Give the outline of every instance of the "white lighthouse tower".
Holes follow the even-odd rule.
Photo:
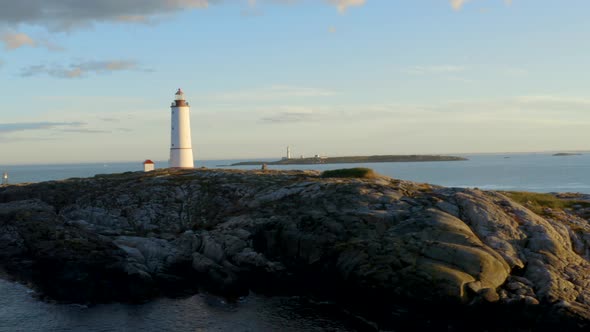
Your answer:
[[[190,109],[189,104],[186,100],[184,94],[181,89],[178,89],[175,96],[175,100],[171,106],[171,145],[169,167],[174,168],[194,168],[194,163],[191,138],[190,115]]]

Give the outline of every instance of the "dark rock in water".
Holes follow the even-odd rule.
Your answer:
[[[251,289],[271,294],[300,294],[337,302],[352,314],[384,328],[492,330],[496,329],[552,329],[584,330],[590,327],[590,227],[588,221],[570,213],[542,217],[499,193],[467,189],[452,189],[379,177],[374,179],[324,178],[314,171],[231,171],[202,169],[132,173],[5,187],[0,190],[0,268],[12,277],[32,285],[48,298],[69,302],[145,301],[155,296],[191,293],[201,288],[230,297],[245,295]]]

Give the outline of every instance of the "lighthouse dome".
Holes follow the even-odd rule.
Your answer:
[[[176,93],[175,95],[175,99],[172,105],[172,107],[188,106],[188,104],[186,101],[185,96],[183,91],[179,88]]]
[[[175,100],[185,100],[184,93],[180,88],[179,88],[176,93],[175,96]]]

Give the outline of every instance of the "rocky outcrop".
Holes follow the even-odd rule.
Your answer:
[[[131,173],[0,188],[0,264],[7,274],[29,283],[51,298],[75,302],[142,301],[156,295],[193,292],[200,288],[229,296],[245,295],[250,290],[312,295],[333,300],[376,320],[384,326],[406,323],[415,326],[427,322],[473,327],[486,320],[490,326],[507,327],[587,329],[590,318],[590,226],[587,220],[565,211],[558,217],[540,216],[499,193],[467,189],[445,188],[380,177],[373,179],[324,179],[316,172],[235,171],[203,170],[177,171],[164,170],[148,173]],[[501,315],[505,319],[489,320],[490,313]]]

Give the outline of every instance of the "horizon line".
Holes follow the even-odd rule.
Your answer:
[[[445,153],[424,153],[402,154],[369,154],[365,156],[387,155],[407,156],[412,155],[441,155],[448,156],[457,155],[461,156],[470,155],[494,155],[509,154],[513,155],[518,154],[537,154],[560,153],[590,153],[590,149],[588,150],[546,150],[536,151],[496,152],[467,152]],[[81,164],[85,165],[98,164],[102,164],[106,165],[110,164],[133,163],[142,164],[146,159],[140,160],[121,160],[99,161],[85,161],[53,162],[16,163],[0,164],[0,167],[7,166],[23,166],[54,165],[68,165]],[[267,159],[272,159],[281,158],[283,156],[275,157],[257,157],[253,158],[241,157],[217,159],[196,159],[193,161],[235,161],[239,160],[256,161],[263,161]],[[169,160],[159,160],[152,158],[156,164],[159,163],[167,163]],[[343,155],[334,155],[331,157],[346,157]],[[350,156],[364,156],[364,155],[351,155]],[[291,158],[295,160],[300,158]]]

